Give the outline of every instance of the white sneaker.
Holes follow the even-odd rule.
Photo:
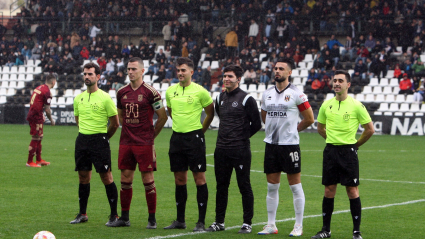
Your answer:
[[[303,233],[303,227],[301,226],[294,226],[294,228],[289,235],[289,236],[293,237],[297,237],[302,235]]]
[[[262,231],[258,232],[259,235],[265,235],[274,234],[278,234],[278,230],[275,225],[271,225],[269,224],[264,226]]]

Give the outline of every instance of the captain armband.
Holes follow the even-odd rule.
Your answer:
[[[308,101],[307,101],[299,105],[297,105],[297,106],[300,112],[301,112],[311,107]]]
[[[164,107],[162,100],[160,100],[158,101],[153,103],[152,106],[155,111],[160,109]]]

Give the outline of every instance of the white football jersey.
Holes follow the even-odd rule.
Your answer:
[[[282,91],[280,93],[276,87],[269,88],[263,93],[262,100],[261,109],[267,112],[265,124],[265,131],[266,135],[264,142],[271,144],[282,145],[299,145],[299,135],[297,130],[300,108],[309,108],[308,100],[306,95],[294,85],[290,84]]]

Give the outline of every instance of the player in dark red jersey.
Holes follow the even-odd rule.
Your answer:
[[[142,180],[145,188],[145,192],[149,215],[147,229],[157,229],[155,216],[156,208],[156,190],[153,171],[156,171],[156,156],[154,146],[154,139],[159,134],[167,120],[166,112],[160,95],[157,90],[143,81],[144,66],[142,59],[135,57],[130,59],[127,67],[130,83],[117,91],[117,102],[118,114],[122,130],[120,140],[118,165],[121,172],[121,188],[120,193],[122,212],[121,218],[115,222],[112,226],[130,226],[129,212],[132,196],[132,184],[137,163],[142,176]],[[153,123],[153,119],[154,112],[159,116],[154,127]]]
[[[29,153],[27,162],[25,166],[32,167],[38,167],[50,165],[50,162],[44,161],[41,157],[41,150],[42,148],[41,141],[43,137],[43,126],[45,119],[43,112],[43,110],[45,111],[47,116],[50,121],[52,126],[56,124],[55,123],[51,115],[50,103],[52,98],[50,90],[56,83],[56,77],[53,75],[48,75],[46,78],[45,84],[38,86],[33,92],[30,103],[30,108],[27,116],[27,120],[30,126],[30,134],[32,137],[29,147]],[[33,158],[34,155],[36,155],[36,163],[34,163]]]

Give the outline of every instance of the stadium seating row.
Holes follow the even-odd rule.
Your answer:
[[[26,66],[11,66],[13,67],[4,66],[0,69],[3,77],[2,78],[6,75],[11,74],[37,74],[42,73],[42,67],[25,65]]]

